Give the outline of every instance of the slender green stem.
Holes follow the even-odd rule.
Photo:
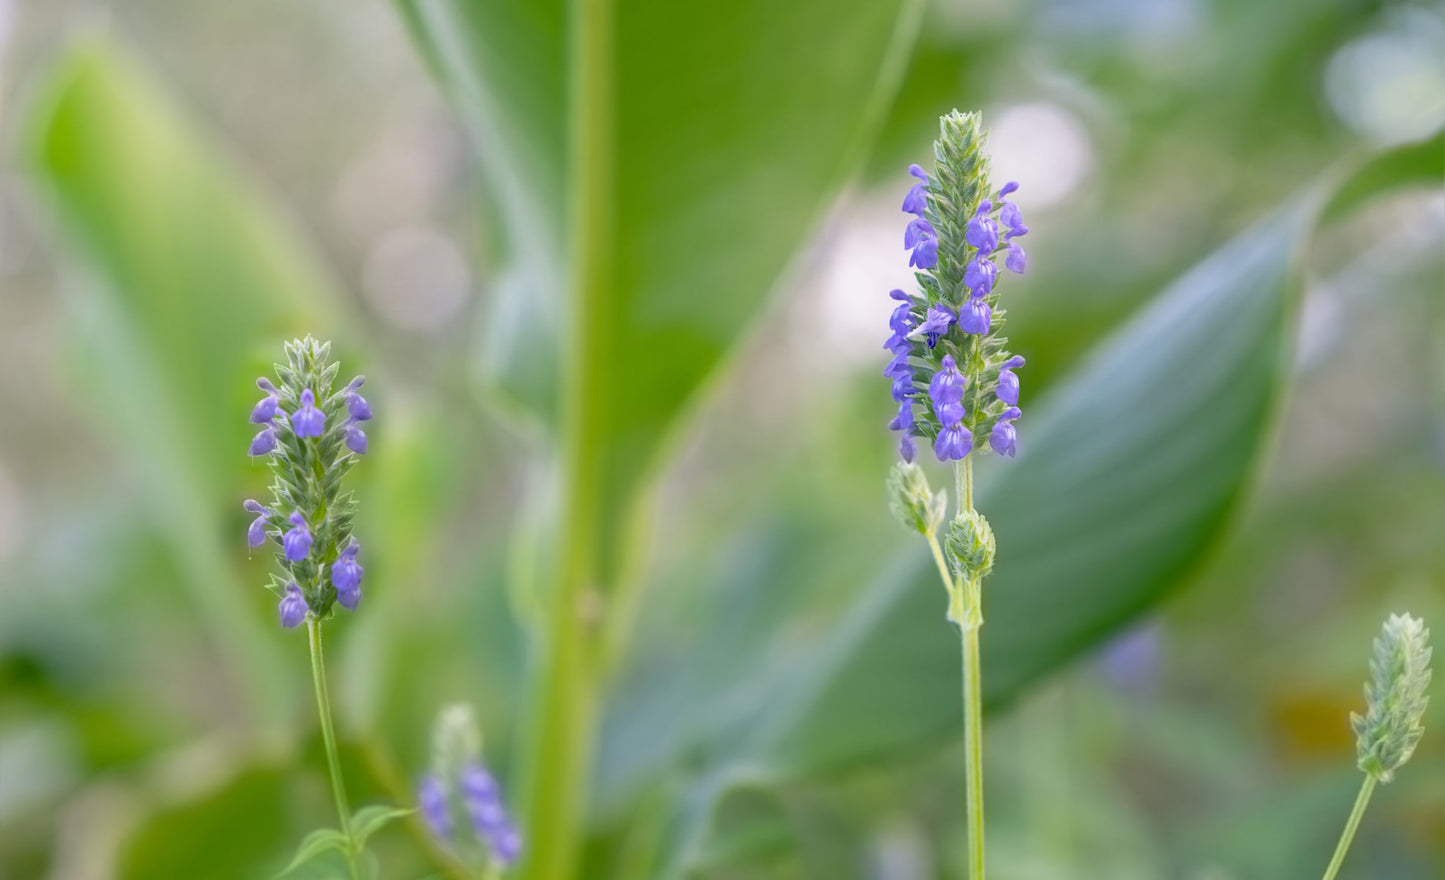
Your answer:
[[[613,572],[603,570],[602,524],[617,512],[607,510],[606,464],[614,452],[605,445],[616,408],[612,396],[616,280],[614,268],[614,33],[612,0],[571,0],[570,46],[568,223],[569,227],[569,313],[562,405],[562,496],[556,537],[559,552],[552,585],[546,596],[549,626],[542,648],[540,690],[528,737],[524,822],[529,844],[521,867],[526,880],[571,880],[576,874],[598,702],[599,619]]]
[[[1325,874],[1323,880],[1333,880],[1344,860],[1371,796],[1377,780],[1373,775],[1367,773],[1360,789],[1353,808]]]
[[[358,861],[358,853],[350,822],[350,812],[341,771],[330,705],[329,692],[325,672],[320,622],[311,617],[307,622],[313,678],[324,743],[328,761],[330,778],[342,833],[347,839],[347,860],[351,876],[357,880],[362,877]]]
[[[956,592],[956,586],[946,561],[941,547],[934,532],[928,532],[926,536],[942,581],[950,596]]]
[[[963,613],[957,619],[961,635],[964,715],[967,827],[969,875],[972,880],[984,880],[984,830],[982,735],[982,692],[979,630],[982,624],[981,585],[976,578],[965,581],[961,578],[958,589],[962,596]],[[973,488],[972,459],[966,458],[955,465],[956,490],[959,494],[961,510],[973,511]]]

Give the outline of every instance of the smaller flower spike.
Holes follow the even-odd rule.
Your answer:
[[[980,335],[986,334],[990,331],[992,320],[992,310],[987,301],[981,297],[976,297],[970,299],[961,311],[959,322],[960,329],[965,333]]]
[[[429,774],[423,778],[418,787],[418,802],[422,814],[427,824],[435,835],[442,840],[449,840],[453,833],[453,828],[447,793],[440,779],[436,775]]]
[[[1021,413],[1018,407],[1010,407],[1003,412],[995,423],[990,436],[990,445],[995,452],[1003,456],[1011,458],[1015,456],[1017,435],[1011,421],[1020,417]]]
[[[310,437],[320,437],[324,431],[325,416],[315,405],[315,398],[311,388],[306,388],[301,395],[301,405],[291,417],[291,423],[296,436],[303,438]]]
[[[278,605],[281,625],[287,629],[292,629],[301,624],[306,618],[309,608],[299,587],[293,582],[286,587],[285,594]]]
[[[922,217],[927,209],[927,192],[928,176],[918,164],[909,165],[909,173],[922,182],[912,186],[906,195],[902,207],[902,211]]]
[[[367,453],[367,438],[365,433],[357,426],[353,423],[348,423],[345,428],[344,434],[346,447],[354,453],[359,455]]]
[[[266,427],[253,438],[249,450],[249,455],[255,457],[267,455],[273,452],[277,448],[278,442],[275,430],[271,427]]]
[[[255,500],[248,499],[243,504],[244,509],[250,512],[258,514],[257,518],[249,525],[247,533],[248,545],[253,549],[262,546],[266,539],[266,526],[270,511]]]
[[[1017,375],[1012,370],[1025,365],[1025,359],[1021,356],[1014,356],[1005,362],[999,373],[997,389],[997,396],[999,400],[1011,406],[1016,405],[1019,400],[1020,383]]]
[[[337,592],[337,600],[340,605],[350,611],[355,611],[361,599],[360,584],[365,571],[356,558],[361,547],[354,535],[332,567],[332,582]]]
[[[256,424],[268,424],[274,419],[277,413],[279,404],[279,398],[277,390],[271,382],[262,376],[256,383],[266,394],[255,406],[250,417],[250,422]]]
[[[313,543],[313,539],[303,516],[298,512],[294,512],[288,517],[293,527],[284,534],[283,541],[285,557],[288,562],[298,562],[307,557]]]

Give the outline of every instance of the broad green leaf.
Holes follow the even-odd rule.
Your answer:
[[[239,680],[252,686],[251,701],[272,722],[287,710],[276,639],[241,585],[220,537],[240,519],[234,508],[247,484],[258,487],[261,480],[245,457],[251,428],[244,419],[255,394],[248,386],[278,336],[310,326],[331,285],[297,241],[304,240],[226,152],[201,134],[155,80],[130,57],[98,40],[72,48],[52,73],[28,122],[30,165],[55,211],[62,240],[82,257],[84,273],[75,274],[74,361],[101,429],[127,446],[140,470],[154,517],[168,533],[192,597]]]
[[[383,805],[371,805],[357,810],[351,820],[353,834],[359,844],[364,844],[367,839],[393,821],[411,814],[416,810],[409,808],[396,808]]]
[[[608,291],[605,318],[585,327],[586,376],[606,404],[598,406],[599,423],[586,425],[588,456],[600,469],[607,530],[626,522],[617,512],[655,462],[676,415],[731,348],[861,155],[901,74],[921,4],[908,0],[778,3],[746,0],[726,3],[613,3],[610,125],[613,143],[594,145],[614,199],[604,209],[609,266],[597,287]],[[409,23],[473,127],[492,195],[506,224],[511,267],[490,325],[492,382],[547,421],[557,414],[565,317],[584,305],[567,298],[562,281],[568,250],[563,217],[567,190],[569,5],[561,0],[399,0]],[[609,531],[600,546],[618,545]]]
[[[304,865],[331,851],[345,852],[348,847],[348,840],[340,830],[329,828],[323,828],[311,832],[303,839],[291,861],[281,873],[281,875],[289,874]]]

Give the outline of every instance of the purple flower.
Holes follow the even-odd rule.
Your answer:
[[[936,345],[938,340],[957,319],[955,313],[943,304],[935,304],[928,310],[924,323],[910,335],[924,335],[928,349],[933,349]]]
[[[364,421],[372,419],[372,413],[369,404],[363,396],[356,391],[365,384],[365,376],[357,376],[347,386],[347,395],[348,415],[352,421]]]
[[[982,335],[988,333],[991,327],[992,311],[988,303],[980,295],[970,299],[968,303],[961,309],[959,321],[960,329],[965,333]]]
[[[263,377],[257,379],[256,385],[266,392],[266,396],[256,404],[250,417],[250,423],[265,424],[273,420],[277,412],[279,404],[278,391],[270,381]]]
[[[252,548],[257,548],[263,545],[266,539],[266,526],[270,511],[254,500],[249,499],[243,502],[244,509],[250,512],[258,514],[257,518],[249,525],[247,533],[248,545]]]
[[[1008,253],[1005,259],[1005,265],[1008,270],[1018,274],[1024,274],[1026,267],[1026,256],[1024,250],[1017,242],[1011,241],[1008,247]]]
[[[444,840],[451,839],[453,828],[446,791],[440,779],[434,775],[428,775],[419,782],[417,796],[420,809],[426,822],[436,836]]]
[[[1001,189],[998,194],[998,198],[1002,199],[1018,190],[1020,185],[1017,181],[1008,181]]]
[[[974,217],[968,223],[965,228],[965,241],[970,245],[978,249],[980,255],[987,255],[998,247],[998,230],[997,225],[993,219],[987,216],[992,207],[992,201],[984,200],[979,206]]]
[[[272,427],[266,427],[257,434],[251,442],[248,455],[257,457],[269,454],[275,450],[278,444],[276,432]]]
[[[916,218],[909,223],[905,230],[904,249],[913,249],[926,239],[936,238],[936,232],[928,221],[922,218]]]
[[[906,350],[898,352],[890,362],[883,372],[883,376],[894,379],[902,377],[911,377],[912,371],[909,361],[909,355]]]
[[[905,335],[912,329],[912,317],[911,313],[912,305],[911,297],[899,289],[893,289],[889,294],[892,299],[902,302],[891,314],[889,324],[891,330],[898,335]]]
[[[986,257],[981,255],[965,268],[964,283],[975,295],[980,297],[988,295],[993,289],[996,277],[996,266]]]
[[[307,603],[300,589],[293,581],[286,588],[285,594],[281,600],[278,607],[281,625],[285,628],[290,629],[294,628],[304,621],[309,610]]]
[[[911,401],[906,400],[900,403],[898,412],[894,419],[889,422],[889,429],[897,431],[910,431],[914,424],[914,415]]]
[[[911,463],[916,455],[916,447],[912,434],[905,434],[900,440],[899,454],[903,461]]]
[[[359,541],[353,536],[332,567],[332,582],[337,592],[337,602],[348,610],[355,611],[361,599],[360,585],[364,572],[363,567],[357,562],[356,557],[360,549]]]
[[[301,397],[301,405],[291,417],[291,423],[296,436],[303,438],[308,437],[320,437],[324,431],[325,417],[323,413],[315,407],[315,399],[312,390],[308,388],[303,390]]]
[[[942,360],[942,368],[937,371],[930,381],[928,395],[935,409],[944,404],[961,402],[964,391],[964,378],[958,370],[955,362],[951,355],[945,355]]]
[[[913,385],[911,375],[894,378],[891,391],[893,399],[897,402],[901,403],[909,399],[913,393]]]
[[[998,375],[997,390],[997,397],[1001,401],[1012,406],[1018,404],[1020,387],[1018,376],[1012,370],[1025,364],[1025,359],[1021,356],[1013,356],[1003,364]]]
[[[306,558],[312,545],[313,540],[303,516],[298,512],[293,512],[288,519],[294,527],[284,533],[283,540],[285,557],[288,562],[298,562]]]
[[[1016,431],[1011,421],[1021,417],[1021,412],[1018,407],[1012,406],[1002,413],[993,428],[990,437],[990,446],[999,454],[1011,458],[1015,456],[1017,436]]]
[[[923,239],[910,255],[910,266],[919,269],[933,269],[937,264],[937,255],[938,243],[936,238]]]
[[[354,422],[348,422],[344,430],[344,441],[348,449],[354,453],[359,455],[367,453],[367,436]]]
[[[914,164],[909,166],[909,173],[922,182],[911,187],[906,196],[902,206],[902,211],[922,217],[926,210],[927,202],[927,192],[928,176],[919,165]]]
[[[516,859],[520,852],[520,837],[509,819],[501,801],[499,788],[490,773],[478,764],[470,764],[461,773],[460,786],[463,800],[477,835],[488,843],[495,860],[505,865]]]
[[[971,433],[960,423],[943,429],[935,439],[934,450],[940,461],[961,460],[966,457],[971,450],[972,442]]]

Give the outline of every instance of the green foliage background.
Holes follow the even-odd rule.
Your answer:
[[[353,800],[408,802],[435,710],[459,698],[479,706],[489,755],[523,816],[549,741],[535,733],[557,666],[552,612],[585,523],[587,593],[600,609],[598,711],[579,877],[961,877],[956,643],[920,549],[889,522],[881,488],[891,454],[878,339],[849,329],[889,304],[864,257],[888,252],[905,283],[898,201],[946,109],[980,107],[989,121],[1041,104],[1078,126],[1087,171],[1055,205],[1029,206],[1031,274],[1010,282],[1010,337],[1025,356],[1023,456],[981,472],[980,503],[999,534],[999,569],[986,587],[990,863],[1005,877],[1316,877],[1354,790],[1347,712],[1359,706],[1370,637],[1387,610],[1410,610],[1445,630],[1445,354],[1442,100],[1445,15],[1440,8],[1309,2],[618,4],[606,72],[610,141],[577,158],[573,8],[558,2],[171,4],[141,0],[93,17],[36,6],[12,12],[3,39],[6,118],[0,266],[0,863],[3,877],[271,877],[308,830],[331,821],[302,640],[278,630],[260,559],[245,558],[241,504],[265,479],[244,457],[252,384],[290,333],[328,335],[374,390],[373,452],[357,471],[368,572],[362,612],[333,626],[332,673]],[[1437,878],[1445,861],[1445,701],[1436,700],[1418,756],[1378,798],[1351,860],[1362,877]],[[1339,73],[1369,39],[1435,58],[1404,117],[1353,115],[1388,98]],[[374,840],[386,878],[452,869],[413,818]],[[590,168],[603,168],[604,222],[569,215],[569,196]],[[567,271],[567,241],[581,233],[606,243],[605,259],[581,282]]]

